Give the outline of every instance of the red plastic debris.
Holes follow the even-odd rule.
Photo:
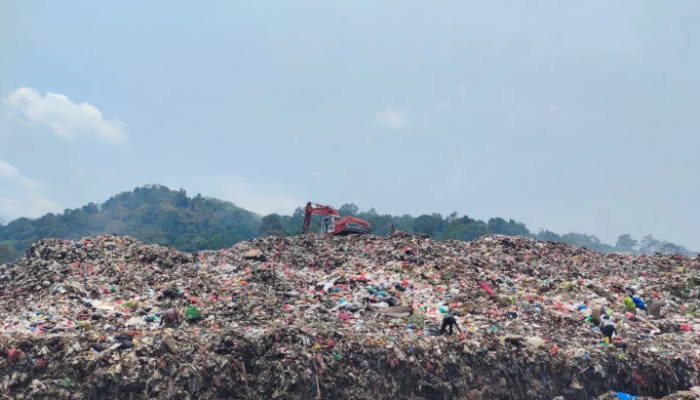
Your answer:
[[[494,294],[493,292],[487,283],[483,282],[480,282],[481,287],[490,295],[493,296]]]
[[[643,387],[645,386],[645,383],[643,379],[635,372],[633,374],[634,379]]]
[[[10,348],[8,351],[8,356],[10,363],[11,364],[12,364],[18,359],[21,357],[22,353],[21,351],[14,348]]]
[[[555,345],[554,345],[551,350],[551,354],[552,356],[556,355],[558,350],[559,350],[559,346]]]

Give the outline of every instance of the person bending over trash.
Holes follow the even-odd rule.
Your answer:
[[[610,319],[610,316],[605,315],[603,321],[601,325],[601,330],[605,338],[605,343],[611,343],[613,334],[617,334],[615,323]]]
[[[623,299],[623,302],[627,308],[628,311],[633,312],[637,310],[641,310],[645,312],[647,308],[645,303],[640,297],[636,296],[633,289],[628,289],[628,296]]]
[[[633,295],[632,298],[633,301],[637,309],[643,310],[646,311],[646,306],[644,301],[639,297]]]
[[[167,326],[176,326],[180,324],[178,311],[174,308],[170,308],[164,312],[162,319],[166,327]]]
[[[440,331],[440,335],[446,333],[446,329],[449,325],[449,334],[450,336],[453,332],[453,326],[455,326],[460,333],[462,332],[454,316],[451,312],[447,312],[443,317],[442,326]]]

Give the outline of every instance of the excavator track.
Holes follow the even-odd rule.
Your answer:
[[[355,234],[370,234],[371,232],[370,228],[361,226],[356,224],[349,223],[343,231],[337,233],[336,236],[343,236]]]

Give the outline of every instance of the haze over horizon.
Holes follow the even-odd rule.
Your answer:
[[[694,44],[700,36],[695,16],[700,14],[700,3],[680,0],[666,4],[649,0],[591,1],[578,4],[544,0],[496,3],[449,0],[436,4],[415,1],[254,3],[222,0],[198,3],[176,0],[145,3],[129,0],[117,3],[32,1],[0,4],[0,218],[8,221],[104,201],[115,194],[152,182],[230,201],[261,214],[291,212],[309,200],[339,206],[348,203],[390,214],[458,213],[481,219],[499,216],[524,222],[533,232],[542,227],[560,233],[573,231],[595,235],[612,244],[621,232],[638,238],[648,234],[700,251],[700,155],[699,115],[695,109],[700,99],[700,48]]]

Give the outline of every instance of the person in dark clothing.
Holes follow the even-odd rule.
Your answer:
[[[605,338],[606,343],[611,343],[613,334],[617,334],[615,323],[610,319],[610,317],[606,315],[603,320],[601,330]]]
[[[440,335],[446,333],[447,329],[445,328],[449,327],[449,334],[450,336],[453,332],[453,326],[455,326],[460,333],[462,332],[456,321],[456,320],[452,313],[448,312],[447,312],[443,318],[442,326],[440,331]]]
[[[180,322],[178,311],[174,308],[170,308],[164,312],[162,318],[162,320],[165,326],[178,326]]]

